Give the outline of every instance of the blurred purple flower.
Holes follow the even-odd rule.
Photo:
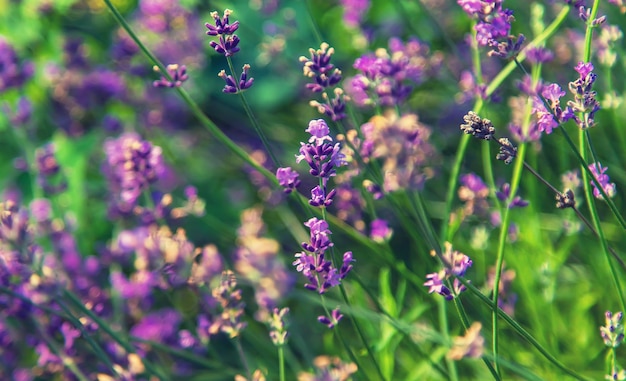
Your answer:
[[[12,88],[19,88],[33,75],[34,67],[32,63],[28,62],[24,63],[20,61],[14,48],[8,41],[3,38],[0,38],[0,93]]]
[[[615,183],[610,183],[610,179],[606,172],[608,169],[608,167],[603,167],[599,162],[588,165],[588,167],[606,194],[610,198],[615,195],[616,189]],[[590,180],[590,184],[594,187],[593,192],[595,198],[602,199],[603,197],[601,192],[592,180]]]
[[[371,222],[370,227],[370,237],[373,241],[381,243],[386,241],[390,239],[394,231],[388,226],[388,221],[381,219],[376,219]]]
[[[284,187],[284,192],[288,194],[295,190],[300,183],[299,174],[290,167],[285,167],[283,168],[278,168],[276,173],[276,177],[278,181],[280,186]]]
[[[341,0],[340,3],[343,9],[343,20],[346,25],[351,28],[355,28],[359,27],[362,22],[363,17],[366,15],[371,5],[370,0]]]
[[[107,178],[112,196],[113,208],[123,213],[129,213],[137,205],[139,196],[145,191],[163,175],[165,167],[162,161],[162,152],[160,147],[154,146],[149,142],[141,139],[136,133],[125,133],[116,139],[107,139],[104,143],[104,150],[107,157],[103,170]]]
[[[166,69],[169,75],[172,79],[171,81],[167,79],[163,74],[160,79],[153,82],[153,87],[180,87],[184,81],[186,81],[188,78],[185,65],[169,64]],[[154,72],[160,73],[159,67],[155,65],[153,68]]]
[[[182,318],[178,312],[174,309],[168,308],[154,311],[142,317],[141,320],[130,329],[130,335],[140,338],[140,339],[153,341],[159,343],[175,343],[177,340],[178,326],[181,322]]]

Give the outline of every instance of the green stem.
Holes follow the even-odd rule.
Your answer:
[[[578,374],[560,362],[553,356],[529,333],[512,318],[501,309],[497,307],[497,314],[507,323],[523,338],[530,344],[550,362],[565,373],[580,381],[591,381],[591,379]],[[471,283],[462,278],[457,278],[474,295],[478,297],[482,302],[490,308],[493,308],[493,301],[481,293],[479,289]]]
[[[601,244],[602,250],[606,257],[613,281],[618,294],[622,308],[622,310],[626,310],[626,304],[622,290],[621,283],[610,255],[608,247],[600,221],[591,186],[588,180],[588,173],[582,170],[582,180],[584,187],[584,191],[589,210]],[[600,0],[595,0],[593,4],[587,24],[583,57],[583,62],[590,62],[591,56],[591,46],[594,26],[593,21],[597,16]],[[592,143],[588,131],[579,128],[579,152],[583,161],[582,165],[588,169],[587,162],[587,147],[592,147]],[[595,152],[592,150],[596,164],[598,165],[595,156]],[[592,173],[590,176],[595,179]],[[603,189],[600,185],[599,189]]]
[[[197,104],[192,99],[188,93],[181,87],[176,87],[175,89],[189,107],[191,111],[198,119],[204,128],[216,139],[244,161],[275,184],[278,184],[273,174],[256,161],[244,150],[224,134],[214,122],[206,116]],[[165,76],[169,80],[173,80],[162,63],[154,56],[133,31],[129,25],[110,0],[103,0],[117,21],[153,64],[159,67],[161,75]]]
[[[246,113],[254,128],[261,140],[268,154],[276,167],[280,167],[279,162],[270,146],[269,141],[266,136],[261,127],[257,119],[254,115],[251,108],[248,103],[243,91],[239,88],[239,84],[235,79],[235,84],[237,88],[237,93],[240,97],[243,106]],[[234,79],[237,78],[235,70],[230,56],[226,57],[231,74]]]
[[[458,183],[458,177],[470,136],[464,135],[461,140],[457,149],[457,153],[451,173],[451,177],[448,186],[445,203],[444,216],[449,219],[452,208],[452,203]],[[565,6],[550,25],[545,30],[529,43],[525,49],[518,55],[519,60],[523,60],[526,55],[526,50],[530,47],[540,46],[553,34],[564,21],[569,13],[570,7]],[[491,95],[502,83],[515,68],[517,63],[510,61],[496,76],[486,88],[486,96]],[[441,242],[448,240],[449,221],[445,221],[442,227],[440,237]],[[481,99],[478,99],[472,110],[478,114],[482,110],[483,103]],[[626,228],[626,224],[622,225]]]
[[[493,311],[492,316],[492,346],[494,357],[494,365],[498,374],[500,374],[498,359],[498,312],[497,314],[498,306],[499,287],[504,261],[504,250],[506,243],[510,221],[510,204],[517,192],[524,166],[524,158],[527,144],[523,143],[519,147],[515,161],[515,165],[510,187],[510,194],[503,207],[504,211],[501,223],[495,273],[492,300]]]
[[[82,336],[89,344],[92,348],[97,358],[101,361],[107,366],[114,376],[118,377],[118,374],[113,365],[113,364],[104,350],[97,344],[86,330],[80,320],[73,316],[72,312],[70,310],[65,304],[62,300],[56,300],[56,303],[59,305],[66,315],[65,318],[71,322],[74,326],[80,330]]]
[[[239,337],[235,337],[233,340],[243,366],[246,372],[248,380],[252,380],[252,373],[249,365]]]
[[[284,351],[284,347],[285,346],[281,345],[277,348],[278,352],[279,370],[279,380],[281,381],[285,381],[285,364]]]
[[[56,356],[60,358],[64,366],[69,369],[72,374],[80,381],[89,381],[89,379],[77,366],[73,359],[65,354],[59,347],[55,342],[45,331],[38,322],[31,318],[31,323],[36,327],[39,334],[43,339],[48,347]]]
[[[124,339],[116,332],[102,319],[89,309],[85,307],[81,301],[71,292],[67,290],[63,290],[62,294],[79,310],[89,317],[92,320],[116,342],[125,350],[129,353],[136,353],[136,350]],[[165,381],[167,378],[160,373],[149,361],[144,358],[142,361],[146,370],[151,374],[155,376],[161,381]]]

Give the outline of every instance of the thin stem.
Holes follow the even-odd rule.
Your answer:
[[[605,254],[614,284],[617,291],[622,308],[622,310],[626,310],[626,302],[622,290],[621,283],[619,279],[614,265],[610,257],[608,247],[600,221],[597,209],[590,184],[588,180],[588,172],[582,171],[582,179],[584,187],[584,191],[590,213],[600,241],[602,249]],[[593,22],[597,15],[600,1],[595,0],[593,4],[587,24],[583,57],[583,62],[589,62],[591,58],[591,45],[594,27]],[[593,151],[591,142],[588,131],[579,128],[579,151],[580,155],[583,160],[582,166],[588,169],[587,162],[587,147],[591,148],[597,166],[597,160]],[[595,179],[594,175],[590,174],[591,177]],[[603,187],[595,185],[600,189]]]
[[[503,215],[501,223],[497,256],[492,299],[493,310],[492,321],[493,332],[492,343],[494,358],[494,363],[497,373],[500,374],[498,359],[498,316],[497,312],[498,308],[499,286],[504,262],[504,250],[508,233],[510,217],[510,204],[516,194],[520,182],[523,169],[524,159],[526,148],[526,143],[520,144],[516,158],[515,165],[511,182],[509,196],[505,202]]]
[[[237,88],[237,93],[240,98],[245,111],[248,117],[261,140],[268,154],[276,167],[280,167],[279,162],[270,146],[269,141],[266,136],[261,127],[257,119],[254,115],[251,108],[248,103],[243,91],[241,89],[238,82],[235,80],[235,84]],[[233,78],[237,78],[231,57],[227,56],[226,58],[231,74]]]
[[[56,356],[60,358],[64,366],[69,369],[72,374],[80,381],[89,381],[89,379],[77,366],[73,359],[65,354],[54,341],[45,331],[36,320],[31,317],[31,322],[36,328],[39,334],[43,339],[48,347]]]
[[[371,349],[370,345],[368,345],[367,341],[363,332],[360,326],[354,317],[352,313],[348,314],[353,326],[366,350],[368,356],[372,362],[381,380],[386,380],[379,365]],[[346,303],[349,308],[352,308],[343,284],[340,284],[340,290],[345,303]]]
[[[198,119],[204,128],[213,135],[216,139],[244,161],[271,181],[277,186],[278,183],[274,175],[255,160],[244,150],[224,134],[214,122],[206,116],[197,104],[182,87],[176,87],[175,89],[189,107],[191,111]],[[129,25],[110,0],[103,0],[117,21],[153,64],[160,68],[160,74],[164,76],[171,81],[171,77],[163,65],[138,38]]]
[[[454,164],[452,169],[445,202],[444,216],[448,219],[452,209],[452,202],[458,183],[458,176],[470,137],[465,135],[461,138]],[[540,34],[528,44],[526,48],[518,55],[519,61],[525,58],[527,49],[531,47],[539,46],[545,42],[550,36],[556,32],[558,28],[564,21],[569,13],[570,7],[565,6],[550,25]],[[516,62],[509,62],[494,78],[489,84],[486,89],[485,93],[488,97],[496,90],[514,69],[516,66]],[[445,221],[441,230],[440,239],[442,242],[448,240],[449,221]],[[472,110],[478,114],[481,110],[483,105],[482,99],[478,99]],[[622,225],[626,228],[626,224]]]
[[[241,344],[241,341],[239,337],[235,337],[233,340],[235,346],[238,353],[247,375],[247,379],[251,380],[252,378],[252,374],[245,353]]]
[[[529,333],[512,318],[501,309],[497,307],[497,314],[507,323],[523,338],[550,362],[565,373],[578,380],[585,381],[591,381],[591,379],[578,374],[560,362],[548,351]],[[493,301],[481,293],[479,289],[471,283],[462,278],[457,278],[472,294],[476,296],[486,305],[490,308],[493,309]]]
[[[136,350],[124,339],[116,332],[103,320],[89,309],[85,307],[79,299],[71,292],[67,290],[63,290],[63,295],[73,303],[75,307],[85,314],[92,320],[115,341],[125,350],[129,353],[136,353]],[[151,362],[143,358],[142,361],[146,370],[151,374],[155,376],[161,381],[165,381],[167,378],[158,371]]]

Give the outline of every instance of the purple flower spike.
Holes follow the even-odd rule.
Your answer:
[[[239,25],[239,21],[236,21],[232,24],[230,24],[229,17],[232,13],[232,11],[228,9],[224,9],[223,18],[220,19],[217,11],[211,12],[211,16],[212,16],[216,25],[212,25],[209,23],[205,23],[205,27],[209,30],[205,33],[210,36],[225,35],[231,35],[238,29]]]
[[[242,68],[242,72],[240,76],[239,87],[242,90],[248,89],[248,88],[252,87],[254,80],[252,77],[248,78],[248,72],[250,68],[250,64],[245,64]]]
[[[221,70],[218,74],[218,76],[224,80],[226,84],[222,91],[225,93],[236,93],[238,92],[237,85],[234,79],[231,75],[227,75],[225,71],[226,70]]]
[[[300,183],[299,174],[290,167],[280,167],[276,173],[276,177],[280,185],[285,188],[284,191],[288,194],[292,192]]]
[[[217,75],[224,80],[226,84],[222,91],[225,93],[237,93],[252,87],[254,80],[252,77],[248,78],[248,72],[250,68],[250,65],[246,64],[242,67],[242,72],[240,76],[239,83],[237,84],[232,76],[226,74],[225,70],[221,70]]]
[[[590,170],[601,186],[602,188],[609,198],[613,197],[615,194],[615,183],[610,183],[609,175],[605,174],[609,167],[602,167],[600,163],[594,163],[588,166]],[[601,199],[603,198],[601,191],[597,187],[593,181],[589,181],[593,187],[593,193],[596,198]]]
[[[184,81],[188,80],[188,76],[186,72],[186,65],[171,64],[166,67],[166,69],[169,75],[172,79],[171,81],[162,75],[160,79],[153,82],[153,87],[180,87]],[[160,73],[159,67],[155,65],[153,69],[155,72]]]
[[[306,85],[306,88],[314,92],[322,92],[327,88],[336,85],[341,81],[342,75],[341,71],[329,62],[335,50],[326,43],[322,43],[319,50],[309,49],[310,54],[310,58],[303,56],[299,57],[300,62],[304,63],[303,70],[303,74],[307,77],[311,78],[315,81]]]
[[[226,37],[220,36],[218,42],[212,41],[210,42],[210,46],[218,53],[223,55],[227,57],[231,56],[238,52],[240,49],[238,45],[240,41],[239,37],[236,35],[230,35]]]
[[[382,219],[376,219],[371,222],[370,229],[371,227],[370,237],[373,241],[381,243],[389,240],[393,232],[393,231],[388,225],[387,221]]]
[[[435,292],[443,296],[447,300],[452,300],[453,296],[450,290],[447,288],[443,282],[443,275],[446,273],[441,272],[437,273],[426,274],[427,281],[422,285],[429,287],[428,293],[432,293]]]
[[[339,308],[335,309],[331,311],[331,315],[330,317],[324,316],[323,315],[318,317],[318,321],[321,323],[326,325],[331,329],[338,324],[338,322],[342,319],[343,315],[340,313]]]

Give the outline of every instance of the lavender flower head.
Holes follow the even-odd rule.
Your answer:
[[[301,147],[298,155],[296,155],[296,162],[299,163],[304,160],[310,165],[310,174],[327,180],[336,175],[336,168],[345,165],[345,157],[340,151],[340,143],[332,144],[333,139],[328,135],[324,135],[322,131],[329,131],[324,120],[319,119],[310,121],[309,126],[307,130],[312,132],[312,136],[309,139],[309,144],[301,143]]]
[[[384,177],[382,186],[385,192],[394,192],[403,189],[421,189],[427,179],[433,177],[433,170],[430,165],[437,154],[429,141],[431,132],[429,128],[420,122],[416,114],[407,114],[399,117],[393,112],[389,112],[382,116],[374,116],[366,123],[361,126],[361,131],[364,138],[359,148],[361,156],[364,160],[379,159],[383,161],[382,170]]]
[[[601,186],[604,191],[609,198],[614,197],[616,189],[615,183],[611,183],[609,177],[606,173],[609,167],[604,167],[599,163],[594,163],[589,165],[589,168],[595,178]],[[594,189],[593,190],[594,197],[601,199],[603,198],[602,192],[598,188],[594,182],[591,179],[590,182]]]
[[[385,106],[395,106],[404,102],[412,92],[414,87],[420,84],[428,77],[434,75],[440,65],[441,59],[440,55],[436,54],[431,55],[428,46],[416,39],[411,39],[404,45],[397,37],[389,40],[389,49],[379,49],[372,53],[368,53],[355,60],[353,67],[361,72],[350,80],[346,89],[349,96],[359,106],[378,104]]]
[[[371,5],[371,0],[341,0],[340,3],[343,8],[343,20],[346,25],[351,28],[355,28],[359,27],[361,23],[363,18],[367,13]]]
[[[206,34],[210,36],[219,36],[218,41],[211,41],[210,46],[218,53],[228,57],[233,55],[241,49],[238,46],[240,41],[239,37],[233,33],[239,28],[239,21],[235,21],[234,23],[230,24],[229,16],[232,14],[232,10],[226,9],[221,19],[216,11],[210,13],[213,18],[215,25],[213,25],[207,22],[205,25],[208,30]]]
[[[512,10],[502,8],[503,0],[492,0],[488,1],[474,0],[457,0],[457,2],[469,16],[477,18],[479,22],[476,24],[475,29],[477,33],[476,40],[480,46],[486,46],[496,44],[498,39],[505,38],[509,35],[512,22],[514,19]]]
[[[276,176],[280,186],[284,187],[284,192],[288,194],[295,190],[300,183],[299,174],[294,170],[290,167],[282,167],[277,169]]]
[[[623,319],[624,315],[622,311],[614,314],[609,311],[605,312],[605,326],[600,327],[601,335],[606,346],[612,348],[617,348],[624,340],[624,330]]]
[[[180,87],[184,81],[186,81],[188,78],[185,65],[169,64],[166,69],[172,80],[169,80],[162,74],[160,79],[153,82],[153,87]],[[153,68],[154,72],[160,73],[159,67],[155,65]]]
[[[381,243],[387,241],[392,237],[393,231],[388,225],[387,221],[382,219],[376,219],[371,222],[370,228],[371,230],[370,237],[373,241]]]
[[[302,55],[298,60],[303,63],[303,73],[305,77],[313,78],[314,82],[306,85],[306,88],[314,92],[322,92],[327,88],[335,85],[340,82],[342,72],[330,63],[331,58],[334,53],[334,49],[328,43],[322,43],[319,50],[309,49],[310,55],[310,59]]]
[[[337,86],[342,78],[342,72],[329,62],[335,50],[326,43],[322,43],[319,50],[309,49],[310,57],[300,56],[299,61],[303,63],[303,72],[304,76],[311,78],[313,82],[306,84],[306,88],[315,93],[322,93],[322,102],[316,100],[312,100],[308,103],[317,109],[319,113],[329,116],[333,121],[342,120],[345,116],[345,111],[346,101],[350,99],[344,93],[343,89]]]
[[[569,90],[574,96],[574,101],[567,101],[567,107],[563,115],[563,121],[573,119],[581,129],[586,129],[594,126],[595,122],[594,117],[596,112],[600,109],[600,105],[596,98],[597,93],[591,89],[597,77],[593,72],[594,66],[590,63],[579,62],[575,68],[579,74],[579,78],[574,81],[569,83]]]
[[[464,254],[452,249],[452,245],[447,241],[444,245],[444,251],[441,255],[441,259],[444,265],[442,270],[436,273],[427,274],[427,280],[423,285],[429,287],[429,293],[435,292],[443,296],[447,300],[451,300],[461,292],[465,290],[465,285],[464,287],[457,277],[463,277],[468,268],[472,266],[472,260]],[[446,282],[450,277],[454,277],[452,285],[454,292],[447,287]],[[435,256],[436,254],[433,250],[430,255]]]
[[[12,88],[20,88],[26,80],[31,77],[34,71],[34,67],[32,63],[21,63],[15,50],[4,38],[0,38],[0,93]]]
[[[144,191],[148,190],[149,186],[157,181],[164,174],[165,168],[162,159],[162,152],[160,147],[154,146],[149,142],[141,139],[137,133],[126,133],[115,139],[108,139],[104,144],[104,150],[107,158],[104,167],[104,172],[108,180],[110,189],[112,192],[114,205],[120,212],[128,213],[137,205],[138,199]]]
[[[485,340],[480,333],[482,326],[480,322],[474,322],[467,330],[465,336],[459,336],[454,338],[454,343],[447,355],[447,357],[453,360],[459,360],[465,357],[476,358],[480,358],[484,351],[484,344]]]

